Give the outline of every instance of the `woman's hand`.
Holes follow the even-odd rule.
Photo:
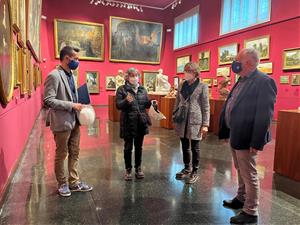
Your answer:
[[[133,97],[129,92],[127,96],[126,95],[126,100],[130,103],[134,101],[134,98]]]
[[[201,132],[202,139],[206,139],[207,137],[208,131],[208,127],[204,126],[202,128],[201,126],[200,134]]]

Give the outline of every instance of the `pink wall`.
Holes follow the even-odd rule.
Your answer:
[[[273,62],[273,73],[271,76],[276,82],[278,86],[278,93],[275,116],[277,119],[277,111],[281,109],[294,109],[300,107],[300,86],[294,86],[279,84],[280,75],[289,75],[297,73],[300,74],[300,70],[292,71],[282,71],[282,57],[283,49],[300,47],[300,1],[296,0],[291,0],[287,5],[285,1],[277,0],[272,0],[271,22],[270,22],[222,36],[219,35],[220,26],[221,4],[222,1],[218,0],[205,1],[203,0],[191,0],[187,1],[183,1],[183,5],[177,8],[171,12],[173,18],[200,4],[200,31],[199,44],[197,45],[173,52],[172,67],[171,74],[174,74],[176,70],[176,57],[191,54],[193,61],[198,61],[198,52],[206,50],[210,50],[211,54],[211,58],[210,71],[202,73],[201,77],[206,78],[216,78],[216,70],[219,66],[217,61],[218,47],[224,45],[232,43],[239,43],[240,49],[243,48],[244,40],[264,35],[270,35],[270,59],[261,62]],[[212,92],[214,97],[218,97],[218,89],[214,87]],[[171,34],[169,42],[173,42]],[[232,72],[231,79],[234,80],[234,75]]]
[[[92,103],[99,105],[108,105],[108,95],[114,93],[114,91],[105,91],[105,77],[108,75],[116,75],[119,69],[126,71],[129,67],[133,66],[140,71],[145,70],[157,71],[158,69],[163,68],[165,74],[170,75],[172,68],[170,65],[173,52],[171,51],[172,43],[170,42],[166,42],[171,34],[165,32],[172,20],[170,20],[168,24],[168,18],[165,13],[159,10],[145,9],[143,14],[129,10],[107,7],[106,8],[89,5],[89,1],[83,0],[72,1],[72,6],[70,10],[70,1],[66,0],[53,0],[49,1],[46,1],[43,7],[43,15],[47,16],[47,20],[42,22],[42,43],[46,43],[42,48],[42,57],[47,59],[46,63],[43,63],[43,69],[46,76],[60,61],[54,58],[54,38],[53,31],[54,25],[53,21],[55,18],[60,19],[64,19],[86,21],[100,23],[104,24],[105,46],[105,58],[104,62],[81,61],[79,68],[79,85],[85,83],[85,71],[99,71],[100,75],[100,94],[91,95]],[[156,22],[160,22],[164,24],[163,41],[162,47],[161,64],[159,65],[140,64],[120,63],[113,63],[109,62],[109,16],[117,16],[121,17],[146,20]]]

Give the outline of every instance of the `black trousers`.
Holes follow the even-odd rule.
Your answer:
[[[199,167],[200,157],[200,140],[190,140],[186,138],[181,138],[182,149],[183,155],[183,161],[186,169],[190,169],[192,163],[193,171],[197,171]]]
[[[131,169],[132,167],[132,155],[133,145],[134,143],[135,151],[135,167],[136,169],[140,167],[141,166],[142,158],[142,149],[144,137],[144,135],[133,138],[125,138],[124,141],[125,141],[124,148],[124,152],[125,168],[127,169]]]

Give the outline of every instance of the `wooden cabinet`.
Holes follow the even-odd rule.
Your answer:
[[[209,131],[215,134],[216,135],[218,135],[219,129],[219,120],[222,109],[225,102],[225,100],[217,99],[210,99],[210,124]]]
[[[275,150],[274,165],[274,170],[275,172],[288,177],[296,181],[300,181],[300,139],[299,141],[300,135],[300,110],[283,110],[278,112],[278,116],[276,136]]]
[[[109,98],[108,101],[109,119],[109,120],[115,122],[119,122],[120,120],[120,112],[116,107],[116,96],[114,95],[109,95],[108,98]]]
[[[166,119],[160,121],[160,126],[164,128],[171,129],[173,129],[172,114],[176,100],[176,98],[172,98],[165,97],[161,98],[160,110],[166,117]]]

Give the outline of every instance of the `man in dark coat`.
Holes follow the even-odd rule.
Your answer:
[[[235,199],[222,201],[224,206],[234,209],[242,209],[241,213],[231,218],[231,223],[241,224],[250,223],[256,223],[258,218],[258,205],[259,183],[256,166],[256,161],[258,152],[263,150],[265,144],[271,140],[271,136],[269,130],[273,115],[277,92],[277,88],[274,80],[265,74],[257,70],[259,59],[258,52],[254,49],[243,49],[237,56],[235,61],[231,64],[233,72],[240,75],[240,78],[231,91],[221,113],[220,122],[219,139],[230,139],[230,143],[232,150],[233,160],[238,173],[238,181],[239,187]]]
[[[125,180],[132,180],[131,170],[132,170],[131,156],[133,147],[133,143],[135,147],[135,162],[136,178],[139,179],[145,178],[141,168],[142,154],[142,148],[143,144],[144,136],[149,133],[149,125],[151,125],[150,119],[146,111],[151,105],[146,89],[142,86],[140,86],[138,81],[139,75],[138,71],[134,68],[130,68],[127,72],[125,76],[125,85],[120,86],[117,91],[116,96],[117,100],[116,105],[119,110],[121,110],[120,121],[120,137],[124,139],[125,142],[124,147],[124,156],[126,172],[125,175]]]

